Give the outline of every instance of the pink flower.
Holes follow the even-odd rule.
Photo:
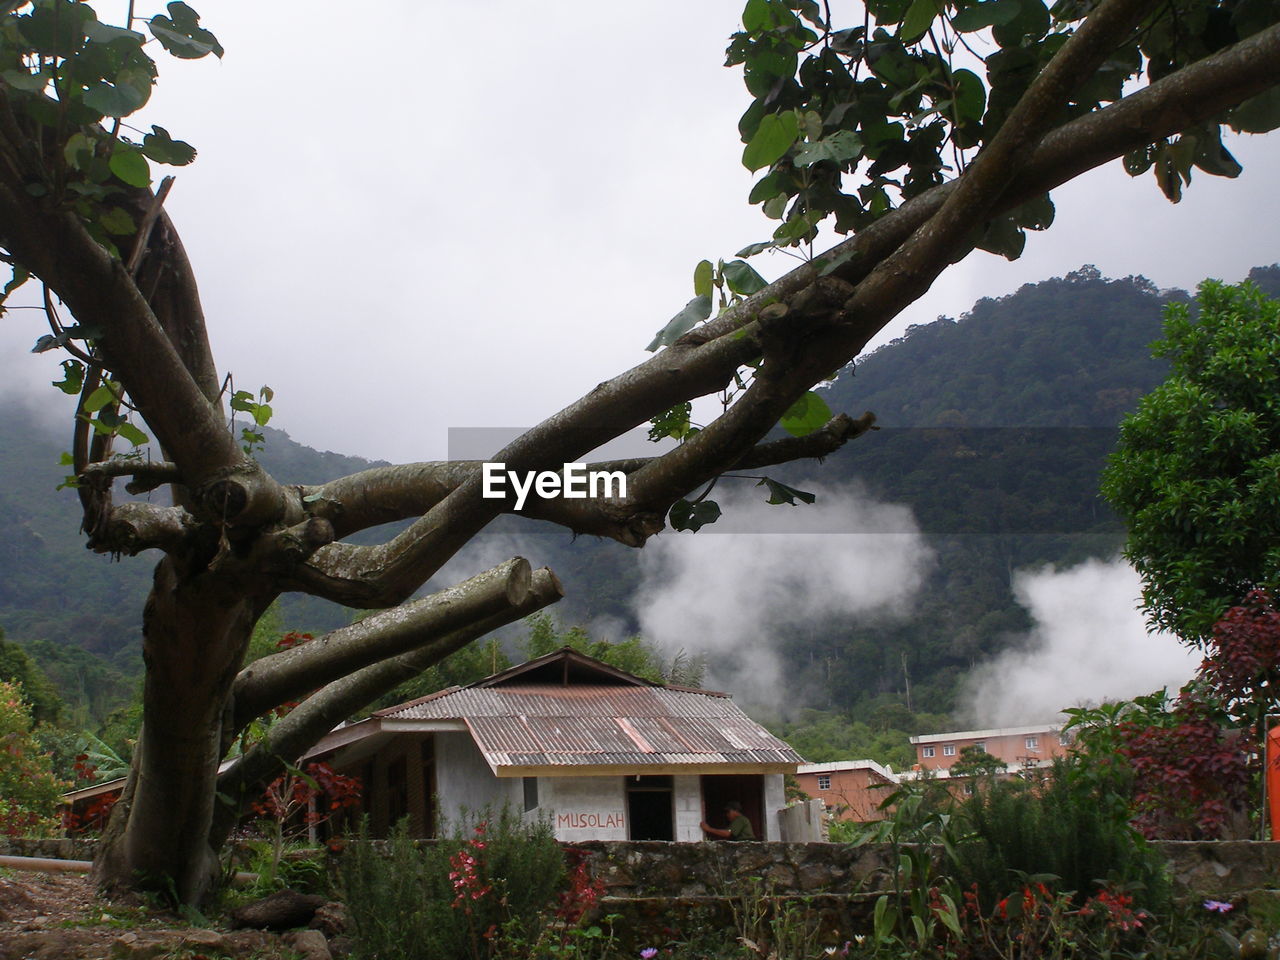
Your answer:
[[[657,948],[652,947],[648,947],[641,950],[640,957],[644,960],[650,960],[657,955],[658,951]]]
[[[1226,902],[1209,899],[1204,901],[1203,905],[1206,910],[1223,914],[1231,912],[1234,908],[1233,904]]]

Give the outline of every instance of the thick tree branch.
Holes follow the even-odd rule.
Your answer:
[[[368,666],[330,683],[271,726],[264,741],[246,752],[239,761],[219,778],[219,794],[227,800],[214,817],[210,840],[216,848],[238,821],[244,803],[257,797],[288,763],[296,762],[318,740],[357,710],[444,659],[474,640],[558,601],[563,595],[562,585],[548,568],[533,571],[528,590],[521,602],[449,633],[420,636],[417,647]]]
[[[425,637],[438,637],[525,605],[531,591],[531,569],[525,558],[515,558],[432,596],[378,613],[305,644],[263,658],[245,667],[235,679],[233,728],[238,731],[252,719],[285,702],[299,699],[309,692],[365,666],[421,646]]]
[[[422,515],[461,483],[479,471],[483,461],[440,461],[376,467],[322,485],[299,487],[300,496],[312,499],[311,515],[330,521],[335,539],[339,540],[363,529]],[[875,417],[868,413],[855,420],[844,413],[834,417],[820,429],[803,437],[791,437],[758,445],[738,462],[727,465],[726,469],[752,469],[811,458],[824,458],[873,426]],[[578,534],[593,534],[631,542],[626,535],[612,529],[617,520],[592,500],[542,499],[531,493],[521,513],[527,517],[559,524]],[[589,462],[587,470],[631,474],[655,460],[651,457]]]
[[[171,329],[166,331],[137,284],[145,279],[149,261],[145,256],[139,280],[92,238],[74,213],[61,208],[53,194],[35,199],[25,189],[26,183],[41,180],[41,168],[26,162],[22,146],[0,136],[0,243],[25,267],[51,287],[80,323],[101,331],[95,342],[105,365],[119,379],[170,457],[181,466],[185,477],[202,489],[196,508],[215,518],[250,525],[274,516],[283,502],[277,484],[244,456],[226,428],[208,374],[212,368],[192,277],[184,258],[154,267],[156,285],[178,284],[164,300]],[[152,233],[153,249],[157,234],[166,234],[165,249],[172,258],[181,250],[163,214]],[[11,115],[7,101],[0,91],[0,114]]]
[[[88,547],[99,553],[135,555],[147,549],[156,548],[172,553],[188,544],[196,526],[194,518],[181,507],[170,507],[138,502],[127,502],[112,506],[89,538]]]

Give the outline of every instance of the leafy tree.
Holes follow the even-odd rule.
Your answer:
[[[1268,725],[1266,716],[1275,706],[1280,675],[1280,614],[1265,591],[1251,591],[1244,604],[1230,608],[1213,627],[1205,658],[1195,678],[1173,699],[1163,690],[1129,701],[1068,710],[1068,729],[1076,733],[1074,777],[1084,780],[1100,802],[1111,804],[1120,798],[1133,822],[1146,836],[1168,839],[1235,839],[1250,835],[1250,813],[1261,761],[1256,745]]]
[[[20,646],[5,639],[4,631],[0,629],[0,681],[14,682],[22,688],[25,698],[30,705],[34,722],[38,724],[57,722],[63,709],[63,702],[45,674]]]
[[[976,745],[968,745],[962,749],[956,761],[949,769],[952,776],[994,776],[1007,770],[1007,764],[987,752]]]
[[[567,646],[579,652],[629,673],[652,681],[690,686],[700,686],[705,670],[705,659],[678,652],[667,662],[661,652],[639,635],[619,641],[592,638],[586,628],[580,625],[565,628],[554,615],[545,613],[531,616],[527,621],[529,631],[520,641],[521,654],[527,659],[543,656]]]
[[[168,180],[152,189],[151,164],[185,164],[195,150],[158,125],[139,136],[121,122],[148,101],[157,70],[133,17],[115,27],[75,0],[22,0],[0,9],[0,246],[14,274],[5,294],[32,276],[42,284],[49,328],[35,348],[66,352],[59,389],[78,399],[69,474],[81,500],[88,546],[104,554],[162,553],[143,615],[145,720],[128,785],[101,842],[95,875],[106,884],[156,883],[188,902],[200,899],[217,879],[217,853],[245,806],[316,738],[366,703],[493,629],[536,611],[561,596],[557,578],[517,558],[430,597],[410,598],[446,561],[515,501],[484,497],[480,464],[456,462],[379,467],[320,485],[283,486],[252,457],[271,412],[271,391],[227,390],[213,360],[192,268],[164,205]],[[703,489],[723,473],[829,454],[871,427],[874,417],[831,416],[809,388],[845,365],[947,266],[979,246],[1016,257],[1024,230],[1047,227],[1053,212],[1045,192],[1121,155],[1132,172],[1151,171],[1175,199],[1193,169],[1232,177],[1240,171],[1218,138],[1221,123],[1256,132],[1276,126],[1280,39],[1275,4],[1196,0],[1104,0],[1097,4],[1027,0],[875,0],[852,26],[830,22],[815,0],[749,0],[728,54],[755,99],[741,121],[747,167],[765,172],[749,198],[780,224],[762,245],[790,248],[806,261],[767,287],[743,259],[697,266],[693,299],[653,340],[659,355],[612,379],[516,440],[494,458],[520,473],[560,468],[647,419],[684,442],[667,454],[610,465],[628,477],[625,498],[538,498],[524,505],[524,515],[639,547],[666,523],[693,530],[720,512]],[[253,626],[279,595],[298,591],[377,613],[324,637],[243,665]],[[144,24],[158,45],[181,59],[222,54],[222,46],[189,6],[176,1]],[[254,717],[317,690],[221,775],[218,764]],[[723,414],[697,429],[681,415],[687,402],[720,391]],[[112,488],[122,479],[133,492],[170,485],[173,505],[115,501]],[[986,79],[953,60],[989,30]],[[816,257],[817,227],[828,218],[853,236]],[[116,443],[138,444],[151,435],[164,460],[112,454]],[[356,544],[352,534],[412,517],[382,542]],[[764,480],[773,503],[809,496]],[[779,421],[793,436],[764,442]]]
[[[1152,346],[1155,354],[1171,359],[1171,376],[1140,402],[1138,410],[1123,422],[1119,444],[1104,475],[1103,492],[1127,521],[1129,533],[1125,554],[1143,577],[1143,602],[1151,622],[1193,643],[1206,643],[1218,618],[1256,586],[1275,590],[1280,583],[1280,395],[1280,302],[1267,299],[1249,282],[1235,287],[1211,281],[1200,285],[1197,316],[1185,304],[1171,304],[1166,310],[1165,337]]]
[[[15,836],[55,835],[58,827],[55,813],[61,792],[69,785],[54,776],[51,762],[32,733],[33,722],[30,708],[19,685],[8,681],[0,681],[0,834]]]

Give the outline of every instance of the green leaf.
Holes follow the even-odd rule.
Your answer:
[[[1018,259],[1024,249],[1026,240],[1025,234],[1018,226],[1012,216],[999,216],[988,224],[975,245],[980,249],[999,254],[1011,261]]]
[[[766,250],[772,249],[777,245],[772,241],[764,241],[750,244],[736,252],[735,256],[740,257],[749,257],[754,256]]]
[[[61,361],[64,377],[62,381],[52,381],[52,385],[68,395],[74,396],[79,394],[82,388],[85,367],[80,361],[72,359]]]
[[[757,482],[757,486],[766,485],[770,493],[768,503],[776,505],[785,504],[796,505],[797,500],[811,504],[816,501],[816,495],[789,486],[773,479],[766,477]]]
[[[692,405],[687,401],[676,405],[651,419],[651,427],[648,433],[648,438],[655,442],[667,437],[680,440],[697,432],[691,424],[691,417]]]
[[[808,391],[784,414],[779,423],[790,434],[797,437],[805,436],[823,427],[832,417],[832,412],[824,399],[815,391]]]
[[[76,132],[69,137],[63,151],[65,160],[70,168],[78,170],[84,169],[93,158],[95,147],[95,141],[82,132]]]
[[[1280,87],[1272,87],[1268,91],[1246,100],[1227,114],[1227,123],[1234,131],[1252,133],[1265,133],[1280,127]]]
[[[798,150],[795,161],[798,166],[808,166],[821,161],[828,160],[841,163],[859,156],[864,148],[861,139],[853,132],[846,130],[840,130],[828,137],[815,142],[806,143]]]
[[[120,207],[112,207],[99,216],[98,221],[107,232],[119,236],[127,236],[136,232],[136,226],[131,215]]]
[[[960,924],[958,911],[954,900],[947,893],[940,893],[939,898],[944,906],[940,908],[935,908],[935,913],[952,934],[959,939],[964,935]]]
[[[229,399],[229,405],[231,409],[243,412],[249,412],[253,409],[254,401],[253,394],[246,390],[238,390],[233,393]]]
[[[267,403],[260,403],[253,406],[252,414],[257,425],[261,426],[267,424],[270,420],[273,414],[272,408]]]
[[[221,59],[225,51],[211,32],[199,26],[199,16],[190,6],[181,2],[172,2],[167,5],[169,17],[158,15],[152,18],[148,25],[151,32],[172,55],[185,59],[197,59],[212,53]]]
[[[145,135],[143,139],[142,152],[150,159],[156,162],[177,166],[189,164],[196,156],[196,149],[187,142],[173,139],[165,128],[153,125],[151,133]]]
[[[118,431],[119,425],[125,421],[122,415],[108,406],[100,411],[97,418],[89,422],[96,434],[107,436],[114,436]]]
[[[749,296],[765,288],[769,284],[748,264],[742,260],[733,260],[724,264],[723,271],[727,284],[732,291],[743,296]]]
[[[713,290],[714,268],[710,261],[704,259],[697,264],[694,273],[694,292],[697,297],[710,297]]]
[[[720,517],[722,512],[720,506],[713,500],[702,500],[696,503],[683,499],[676,502],[672,507],[669,513],[669,519],[674,530],[681,531],[687,531],[695,532],[703,526],[713,523]]]
[[[1041,0],[1019,0],[1019,8],[1016,15],[1006,23],[994,24],[992,34],[997,43],[1003,48],[1026,48],[1025,40],[1039,41],[1048,32],[1051,22],[1051,18],[1047,5]]]
[[[1049,194],[1045,193],[1022,204],[1013,211],[1015,222],[1021,227],[1038,231],[1047,230],[1052,224],[1055,217],[1055,208]]]
[[[762,211],[767,218],[771,219],[780,219],[784,216],[789,198],[786,193],[780,193],[765,201],[762,207]]]
[[[656,351],[659,347],[671,345],[699,322],[708,318],[711,314],[712,306],[711,296],[696,296],[662,328],[646,348],[650,352]]]
[[[109,44],[121,41],[128,41],[131,46],[140,48],[145,39],[145,35],[135,31],[102,23],[98,21],[93,21],[85,25],[85,35],[89,41],[102,44]]]
[[[1226,178],[1236,178],[1242,173],[1242,167],[1222,143],[1220,137],[1210,135],[1199,139],[1193,165],[1209,174]]]
[[[742,25],[747,32],[752,33],[768,28],[773,25],[774,19],[771,12],[768,0],[748,0],[744,9],[742,17]]]
[[[140,446],[149,442],[149,436],[142,431],[130,422],[126,420],[119,425],[118,431],[119,435],[130,442],[133,446]]]
[[[899,37],[903,43],[912,43],[924,36],[928,31],[933,21],[940,12],[937,0],[913,0],[899,28]]]
[[[97,412],[116,400],[116,395],[111,386],[104,384],[91,393],[82,406],[85,413],[93,413]]]
[[[103,115],[118,118],[128,116],[143,106],[150,97],[152,85],[150,76],[141,70],[125,68],[119,71],[111,82],[101,81],[90,86],[83,95],[84,104]]]
[[[7,85],[22,92],[37,93],[43,90],[48,84],[50,78],[46,71],[42,70],[32,73],[25,70],[9,69],[0,73],[0,78]]]
[[[754,204],[764,202],[778,195],[782,190],[777,173],[770,173],[754,185],[748,197],[748,204]]]
[[[967,8],[951,18],[951,25],[958,32],[974,32],[991,26],[1008,24],[1016,18],[1020,11],[1020,0],[989,0]]]
[[[799,125],[794,112],[789,111],[781,114],[770,114],[763,117],[758,128],[743,151],[742,162],[752,172],[772,164],[783,157],[799,135]]]
[[[986,101],[986,90],[980,78],[970,70],[962,69],[953,73],[953,82],[955,86],[955,104],[957,117],[960,123],[972,122],[976,123],[981,121],[984,113]]]
[[[111,171],[118,179],[131,186],[140,187],[146,187],[150,185],[151,181],[149,166],[145,157],[135,149],[118,143],[110,156],[109,165]]]

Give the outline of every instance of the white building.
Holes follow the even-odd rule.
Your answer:
[[[456,822],[464,811],[506,803],[530,816],[548,816],[559,840],[703,840],[700,821],[726,827],[724,805],[731,800],[739,801],[759,840],[780,839],[779,813],[785,805],[782,774],[795,772],[802,759],[792,749],[749,718],[724,694],[652,683],[566,648],[463,687],[458,687],[379,711],[367,719],[332,731],[303,759],[320,760],[362,781],[374,835],[406,816],[414,836],[436,836],[442,820]]]

